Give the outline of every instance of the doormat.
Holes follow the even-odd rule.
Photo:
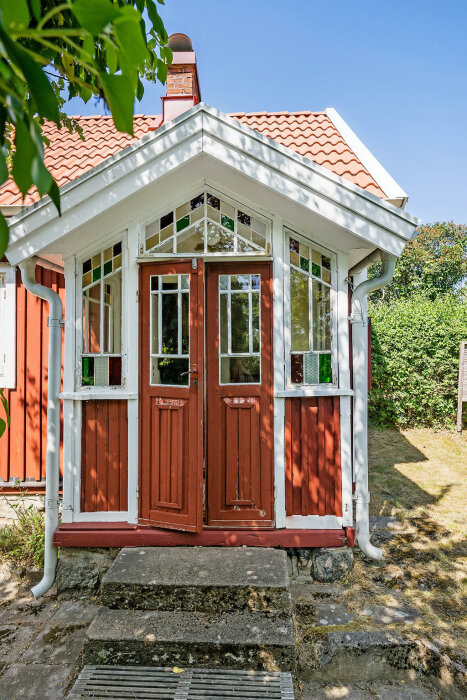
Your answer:
[[[271,700],[294,700],[293,684],[291,674],[287,672],[269,672],[236,670],[159,668],[155,667],[87,665],[83,668],[72,689],[67,696],[67,700],[78,700],[84,698],[92,698],[96,700],[107,698],[129,698],[136,700],[157,698],[159,700],[198,700],[205,697],[214,700],[226,700],[242,698],[246,700],[260,700],[264,698]]]

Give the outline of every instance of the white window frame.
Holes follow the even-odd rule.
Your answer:
[[[302,388],[329,389],[335,389],[339,386],[338,345],[337,323],[338,309],[338,285],[337,272],[338,268],[337,253],[322,246],[315,239],[291,226],[283,223],[283,249],[285,273],[284,278],[284,328],[286,384],[287,390],[295,390],[299,393]],[[291,378],[291,321],[290,317],[291,311],[290,286],[290,263],[289,240],[291,234],[300,242],[330,258],[331,262],[331,281],[330,289],[331,311],[331,356],[332,382],[324,383],[306,384],[305,382],[298,384],[292,383]],[[312,302],[311,291],[310,292],[310,306]],[[311,311],[309,317],[311,322]],[[312,275],[308,275],[310,280]]]
[[[128,365],[127,301],[126,294],[128,263],[128,252],[127,231],[120,231],[111,234],[102,239],[99,243],[85,249],[85,252],[75,259],[75,291],[76,295],[75,302],[75,326],[76,330],[75,341],[75,392],[82,394],[94,394],[98,395],[127,392],[126,387],[127,383]],[[122,339],[121,351],[122,365],[122,373],[121,386],[82,386],[83,331],[82,304],[82,266],[83,262],[120,241],[122,245],[122,265],[121,269],[122,279],[121,327]],[[120,353],[102,353],[103,357],[120,355]]]
[[[16,269],[7,264],[0,264],[0,388],[5,389],[14,389],[16,382]]]

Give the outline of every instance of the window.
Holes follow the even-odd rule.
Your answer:
[[[0,265],[0,388],[8,388],[10,389],[15,387],[15,335],[16,321],[15,312],[16,290],[16,276],[15,269],[5,265]]]
[[[290,274],[290,377],[292,384],[320,384],[333,382],[332,361],[332,293],[333,275],[332,254],[325,254],[312,244],[301,240],[297,234],[286,230],[289,250]]]
[[[82,386],[120,386],[122,382],[122,243],[121,241],[86,260],[82,264],[82,327],[83,331],[82,344]]]
[[[150,280],[150,295],[151,303],[150,330],[151,366],[150,371],[151,385],[189,385],[189,341],[190,319],[189,292],[190,274],[167,274],[165,275],[151,275]]]
[[[245,253],[249,254],[270,252],[268,222],[260,216],[228,202],[221,196],[214,195],[210,190],[198,195],[145,226],[144,243],[144,251],[152,253],[206,254],[213,253]]]
[[[260,319],[260,284],[261,280],[259,274],[219,275],[219,340],[220,384],[260,383],[260,358],[261,354]]]

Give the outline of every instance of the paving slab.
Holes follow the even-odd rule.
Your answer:
[[[397,683],[376,683],[353,685],[323,685],[315,683],[310,683],[306,681],[302,683],[302,700],[419,700],[434,700],[440,697],[438,692],[418,685],[409,681],[401,681]]]
[[[28,662],[34,663],[72,664],[76,662],[82,651],[84,643],[86,639],[86,630],[88,626],[88,622],[72,625],[59,625],[49,624],[41,631],[21,655],[19,660],[24,663]]]
[[[339,626],[348,624],[354,620],[354,616],[348,611],[344,605],[340,604],[326,603],[319,602],[315,603],[316,619],[315,623],[317,627],[328,626]]]
[[[66,690],[76,674],[73,666],[57,666],[45,664],[27,664],[17,663],[10,666],[0,679],[0,698],[7,700],[16,700],[23,698],[30,700],[60,700],[65,697]]]
[[[101,610],[89,627],[83,655],[84,663],[97,664],[141,664],[165,666],[184,665],[205,667],[250,668],[269,670],[289,670],[295,662],[295,644],[293,627],[291,619],[276,618],[258,613],[242,613],[213,616],[205,613],[131,610]]]
[[[372,618],[373,622],[380,625],[388,625],[403,622],[410,623],[420,618],[420,613],[416,609],[409,606],[402,606],[398,607],[394,606],[379,606],[368,606],[363,610],[361,614]]]
[[[178,610],[208,612],[227,612],[236,610],[271,611],[290,610],[290,596],[286,554],[284,550],[261,548],[237,548],[156,547],[152,548],[123,548],[103,578],[101,593],[101,603],[110,607],[161,610]]]
[[[311,599],[337,598],[342,596],[345,591],[345,587],[341,584],[336,582],[327,584],[325,583],[310,583],[292,582],[290,586],[292,598],[293,600],[300,597]]]
[[[63,600],[56,606],[55,610],[50,618],[51,625],[62,626],[81,624],[90,624],[98,612],[103,607],[96,603],[92,602],[86,599],[82,600]]]
[[[8,664],[18,660],[22,653],[28,647],[38,634],[40,628],[26,625],[0,625],[0,667],[4,668]]]

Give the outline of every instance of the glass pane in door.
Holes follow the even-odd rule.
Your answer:
[[[226,384],[261,383],[260,296],[260,275],[243,274],[241,275],[219,275],[219,341],[220,384]]]
[[[189,386],[189,274],[173,274],[171,275],[151,276],[150,287],[150,381],[151,385],[166,385]]]

